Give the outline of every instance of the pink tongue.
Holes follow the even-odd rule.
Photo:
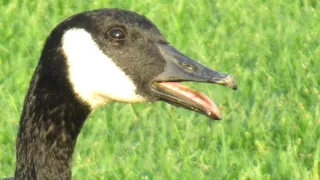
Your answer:
[[[174,92],[174,93],[178,95],[186,98],[194,102],[204,108],[208,112],[206,112],[209,117],[215,119],[221,119],[220,111],[219,111],[217,106],[216,105],[208,96],[203,93],[196,90],[191,89],[177,82],[160,82],[159,84]]]

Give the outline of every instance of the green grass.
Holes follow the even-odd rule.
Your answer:
[[[204,116],[181,108],[177,108],[162,102],[146,104],[132,104],[111,103],[93,112],[87,121],[78,139],[73,162],[73,179],[80,179],[289,179],[319,179],[320,141],[320,5],[317,0],[244,0],[230,1],[224,0],[212,1],[185,0],[161,1],[101,1],[36,1],[2,0],[0,7],[0,178],[13,176],[15,167],[15,141],[23,100],[45,39],[57,23],[77,12],[106,7],[117,7],[135,11],[146,16],[154,22],[173,45],[189,56],[210,67],[234,75],[239,83],[238,92],[216,85],[188,83],[192,87],[200,89],[214,99],[219,106],[224,119],[220,121],[211,121]]]

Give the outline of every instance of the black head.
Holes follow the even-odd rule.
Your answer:
[[[214,71],[192,60],[178,51],[170,45],[157,28],[151,21],[144,17],[133,12],[116,9],[102,9],[86,12],[75,15],[65,20],[56,27],[48,38],[45,45],[40,62],[41,66],[48,66],[47,70],[60,73],[52,73],[52,79],[57,79],[58,76],[65,76],[73,91],[84,101],[94,108],[109,101],[136,102],[161,100],[196,111],[200,112],[214,119],[220,119],[220,114],[215,104],[205,95],[195,90],[190,89],[178,83],[181,81],[195,81],[222,84],[230,87],[236,89],[236,84],[231,76]],[[48,56],[53,56],[58,54],[63,56],[65,67],[52,66],[53,62],[48,60]],[[54,68],[61,68],[65,70],[61,71]]]

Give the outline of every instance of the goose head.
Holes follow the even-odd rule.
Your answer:
[[[65,58],[66,64],[66,75],[76,95],[84,102],[94,109],[110,101],[129,102],[129,103],[162,100],[175,105],[184,107],[204,114],[212,119],[221,119],[220,113],[216,105],[204,94],[196,90],[191,89],[179,83],[183,81],[191,81],[212,83],[224,85],[234,89],[238,88],[235,81],[230,75],[220,73],[204,66],[183,54],[173,47],[165,38],[154,24],[146,18],[133,12],[114,9],[111,10],[99,10],[78,14],[64,21],[53,30],[46,43],[44,51],[50,51],[50,48],[57,46]],[[62,39],[55,39],[60,36]]]

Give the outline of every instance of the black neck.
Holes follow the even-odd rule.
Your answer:
[[[52,66],[45,66],[46,62],[51,61],[50,64],[57,63],[61,66],[66,63],[59,60],[64,58],[60,58],[56,54],[56,59],[51,59],[41,60],[34,75],[28,92],[26,96],[24,105],[20,121],[20,126],[17,139],[16,152],[17,153],[15,179],[71,179],[71,172],[72,156],[76,142],[77,137],[85,121],[91,110],[89,106],[79,100],[72,90],[70,83],[66,78],[66,72],[65,68],[52,69]]]

